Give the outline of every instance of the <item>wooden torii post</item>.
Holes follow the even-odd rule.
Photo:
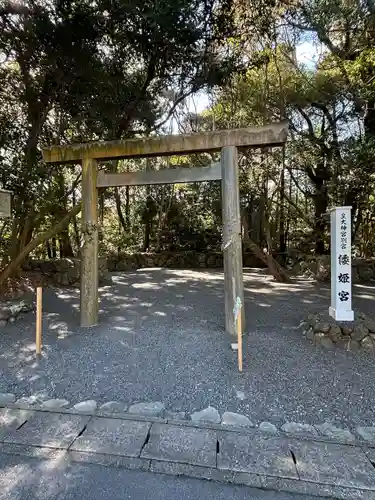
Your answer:
[[[98,324],[98,236],[97,187],[133,185],[208,181],[222,179],[224,276],[225,288],[225,330],[232,335],[236,335],[234,308],[237,297],[243,302],[242,247],[240,212],[237,148],[257,148],[282,146],[287,139],[288,127],[287,121],[256,128],[223,130],[187,135],[168,135],[135,139],[55,146],[44,149],[43,158],[48,163],[80,163],[82,167],[82,218],[83,246],[81,256],[81,289],[80,298],[81,326],[89,327]],[[221,151],[221,162],[210,167],[129,173],[114,173],[98,172],[98,162],[116,159],[179,155]]]

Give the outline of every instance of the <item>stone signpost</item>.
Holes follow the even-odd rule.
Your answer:
[[[11,217],[11,191],[0,189],[0,218],[5,217],[3,218],[7,218]]]
[[[331,209],[331,305],[329,308],[329,315],[337,321],[354,321],[354,313],[352,309],[352,280],[351,257],[351,206],[344,206]]]

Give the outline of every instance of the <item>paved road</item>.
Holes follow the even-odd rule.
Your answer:
[[[224,332],[223,273],[218,271],[142,270],[115,274],[113,286],[101,289],[100,326],[90,329],[79,329],[79,303],[77,290],[50,290],[45,293],[44,314],[44,358],[38,363],[35,359],[34,317],[30,315],[0,332],[0,392],[13,392],[19,397],[35,392],[68,399],[73,404],[86,399],[95,399],[99,403],[116,400],[129,404],[141,401],[162,401],[169,410],[192,412],[212,405],[221,412],[232,411],[246,414],[255,424],[267,419],[277,425],[290,421],[318,424],[330,421],[340,426],[373,425],[374,418],[375,385],[373,381],[374,357],[363,352],[353,353],[313,346],[294,328],[308,312],[327,310],[330,289],[305,281],[282,285],[256,271],[245,270],[245,299],[248,335],[244,340],[244,374],[238,374],[235,353],[231,352],[228,339]],[[354,306],[373,314],[374,308],[374,288],[361,285],[354,288]]]
[[[314,497],[264,491],[240,486],[233,486],[213,482],[120,469],[108,468],[96,465],[69,464],[64,462],[39,460],[24,457],[3,455],[0,452],[0,500],[99,500],[103,499],[120,500],[260,500],[314,500]]]

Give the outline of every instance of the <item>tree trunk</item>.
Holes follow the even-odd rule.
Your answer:
[[[71,244],[68,226],[65,230],[60,233],[59,246],[60,244],[60,257],[63,258],[73,258],[74,256],[74,252]]]
[[[246,246],[244,245],[245,248],[251,250],[257,258],[258,258],[267,265],[268,268],[271,273],[278,282],[286,283],[290,282],[290,279],[286,272],[271,255],[265,253],[261,250],[259,246],[255,244],[250,238]]]
[[[290,204],[288,204],[286,208],[286,219],[285,236],[285,240],[286,252],[289,246],[289,235],[290,229],[291,215]],[[288,198],[291,199],[292,197],[292,181],[290,176],[289,175],[288,192]],[[284,202],[285,200],[285,190],[284,192]],[[297,189],[296,198],[298,195],[298,191]]]
[[[49,259],[52,259],[52,255],[51,246],[48,240],[46,242],[47,255]]]
[[[366,138],[370,141],[373,141],[375,137],[375,101],[371,100],[367,102],[366,103],[365,107],[364,120],[364,126]]]
[[[317,177],[315,179],[315,187],[316,191],[313,198],[315,211],[314,215],[315,219],[314,225],[315,251],[316,255],[323,255],[325,251],[324,233],[326,224],[324,218],[328,208],[328,198],[327,191],[324,179]]]
[[[52,254],[52,258],[55,259],[57,258],[57,244],[56,237],[54,236],[52,237],[51,246]]]
[[[78,227],[77,218],[75,214],[72,218],[73,225],[74,231],[75,242],[77,253],[79,253],[81,244],[80,237],[80,232]],[[73,206],[77,205],[76,204],[76,193],[74,188],[72,194]]]
[[[24,222],[24,225],[20,234],[19,239],[19,251],[20,251],[30,242],[32,238],[33,228],[33,218],[29,217],[27,217]]]
[[[124,217],[122,211],[121,204],[121,200],[119,192],[118,187],[115,187],[114,190],[114,194],[117,212],[119,220],[124,232],[128,231],[127,230],[127,225]]]
[[[355,223],[352,223],[353,230],[352,233],[352,244],[354,244],[360,227],[361,227],[363,219],[363,210],[361,205],[358,209],[357,214],[355,221]]]
[[[143,246],[142,251],[145,252],[149,250],[150,244],[151,227],[152,221],[148,220],[147,220],[145,224],[145,228]]]
[[[8,254],[4,258],[2,265],[4,265],[8,264],[9,260],[10,260],[16,256],[16,250],[18,243],[18,233],[19,221],[19,217],[15,217],[13,221],[12,226],[10,244],[10,248]]]
[[[285,153],[283,150],[283,156],[281,176],[280,183],[280,199],[279,222],[279,250],[283,257],[286,252],[286,240],[285,217],[285,163],[284,165],[285,159]]]
[[[0,274],[0,287],[4,284],[5,280],[9,278],[12,274],[23,262],[29,254],[31,252],[41,244],[42,244],[63,230],[67,225],[72,217],[76,216],[80,212],[81,208],[81,204],[77,204],[69,213],[68,212],[62,220],[50,229],[40,234],[30,241],[29,244],[24,247],[14,260],[7,265]]]
[[[286,283],[291,282],[287,274],[283,268],[274,260],[272,256],[263,252],[260,247],[253,242],[250,237],[249,234],[248,219],[247,221],[246,213],[242,218],[242,222],[244,230],[243,247],[245,251],[248,249],[253,252],[255,256],[263,262],[268,268],[271,273],[278,282],[282,282]]]
[[[125,215],[126,225],[129,232],[130,229],[130,191],[129,186],[126,186],[125,189]]]
[[[98,191],[99,207],[99,212],[100,222],[102,229],[104,226],[104,212],[105,206],[104,191],[105,190],[100,188]]]

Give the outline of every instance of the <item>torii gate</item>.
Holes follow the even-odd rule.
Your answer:
[[[242,245],[239,194],[238,165],[238,147],[253,148],[282,146],[287,139],[288,125],[286,121],[262,127],[216,131],[186,135],[171,135],[104,142],[95,142],[62,146],[52,146],[43,150],[43,158],[48,163],[80,163],[82,167],[82,222],[83,244],[81,255],[81,276],[80,299],[81,326],[88,327],[98,324],[98,237],[97,188],[102,187],[149,184],[194,182],[218,180],[222,180],[222,200],[225,303],[225,330],[234,336],[236,334],[233,308],[237,297],[243,300]],[[221,162],[208,167],[187,169],[183,168],[158,171],[144,171],[132,173],[114,173],[98,172],[98,162],[116,159],[174,155],[185,155],[195,153],[221,151]]]

